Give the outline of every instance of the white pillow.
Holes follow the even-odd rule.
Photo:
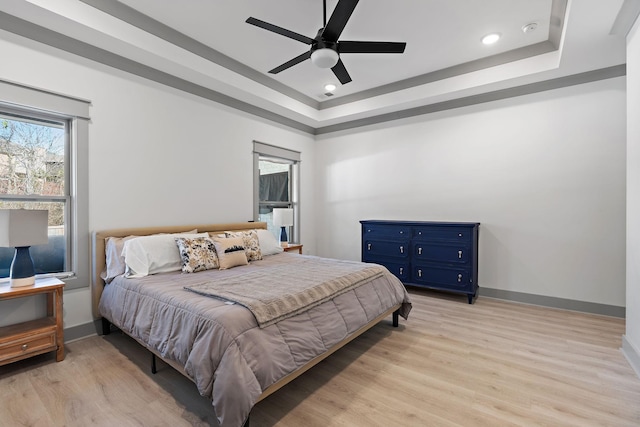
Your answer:
[[[283,249],[278,241],[274,235],[269,231],[265,229],[257,229],[258,238],[261,252],[263,256],[276,254],[283,252]]]
[[[176,235],[189,238],[198,237],[208,237],[207,233],[184,234],[180,233],[174,234],[163,234],[137,237],[126,241],[123,248],[122,255],[125,260],[126,268],[125,277],[142,277],[153,274],[181,270],[182,266],[182,262],[180,252],[177,244],[175,240]]]

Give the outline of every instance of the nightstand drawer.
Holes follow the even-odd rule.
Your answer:
[[[44,353],[57,349],[56,338],[56,332],[54,330],[34,335],[25,337],[21,339],[17,339],[0,345],[0,362],[1,362],[13,359],[20,359],[24,357],[38,353]]]

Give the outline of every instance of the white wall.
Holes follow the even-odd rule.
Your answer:
[[[306,252],[347,259],[360,259],[360,219],[393,219],[481,221],[480,286],[620,306],[625,306],[625,78],[619,78],[424,116],[317,139],[209,102],[0,31],[0,46],[4,59],[0,78],[91,100],[90,149],[90,230],[116,227],[249,220],[252,210],[252,139],[302,151],[302,213],[301,236]],[[91,322],[89,288],[65,292],[65,328]],[[13,323],[37,310],[35,302],[11,302],[1,307],[4,323]]]
[[[257,140],[301,152],[302,163],[301,170],[301,235],[307,251],[314,246],[313,199],[303,196],[311,193],[315,183],[312,158],[314,149],[312,136],[280,127],[202,99],[91,62],[0,31],[0,51],[5,59],[0,70],[0,78],[91,101],[89,134],[90,208],[89,217],[90,230],[125,227],[243,221],[252,219],[253,205],[253,168],[252,141]],[[92,321],[89,288],[65,292],[65,328]],[[4,325],[35,316],[41,304],[35,299],[4,302],[0,309],[4,313],[0,320]]]
[[[627,236],[626,305],[626,333],[624,339],[623,347],[627,356],[640,376],[640,224],[638,220],[640,216],[640,123],[638,119],[640,115],[640,19],[627,37],[627,82],[628,88],[627,101]]]
[[[479,284],[483,287],[618,306],[625,306],[625,78],[612,79],[418,117],[413,119],[319,138],[316,149],[318,228],[325,231],[318,235],[317,255],[358,260],[361,254],[359,219],[480,221]]]

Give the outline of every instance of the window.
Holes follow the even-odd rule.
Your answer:
[[[266,222],[268,228],[277,238],[280,234],[280,230],[273,223],[273,208],[293,208],[294,223],[287,234],[290,236],[289,240],[293,242],[299,242],[299,180],[300,152],[293,151],[254,141],[254,220]]]
[[[48,231],[49,241],[47,245],[35,245],[30,250],[36,274],[40,276],[55,276],[64,280],[70,289],[89,285],[87,207],[87,141],[88,129],[86,119],[76,116],[77,110],[88,112],[88,106],[86,102],[0,81],[0,209],[39,209],[48,211],[49,227]],[[0,248],[0,281],[7,280],[15,248]]]
[[[39,117],[23,117],[0,109],[0,209],[32,209],[47,210],[49,222],[49,244],[34,246],[30,251],[33,259],[36,274],[63,273],[70,271],[66,228],[69,216],[69,187],[65,181],[67,177],[65,155],[68,145],[68,123],[64,121],[49,120]],[[8,277],[14,248],[0,248],[0,278]]]

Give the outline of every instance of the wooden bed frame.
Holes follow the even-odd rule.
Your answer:
[[[142,236],[160,233],[175,233],[184,232],[196,229],[200,232],[221,233],[225,231],[237,231],[255,229],[266,229],[268,225],[264,222],[245,222],[235,223],[155,227],[115,229],[93,232],[91,238],[91,277],[92,311],[94,318],[103,320],[103,333],[108,334],[109,321],[101,318],[98,306],[105,283],[100,276],[106,264],[105,241],[107,237],[125,237],[131,235]],[[262,400],[293,380],[387,317],[392,314],[392,322],[394,327],[398,327],[398,316],[400,304],[386,311],[322,354],[317,356],[296,370],[287,375],[264,390],[258,399],[256,403]],[[182,367],[173,361],[164,359],[156,352],[140,341],[136,340],[153,354],[152,363],[152,370],[155,374],[155,357],[159,357],[166,363],[191,380]],[[244,426],[248,426],[248,421]]]

